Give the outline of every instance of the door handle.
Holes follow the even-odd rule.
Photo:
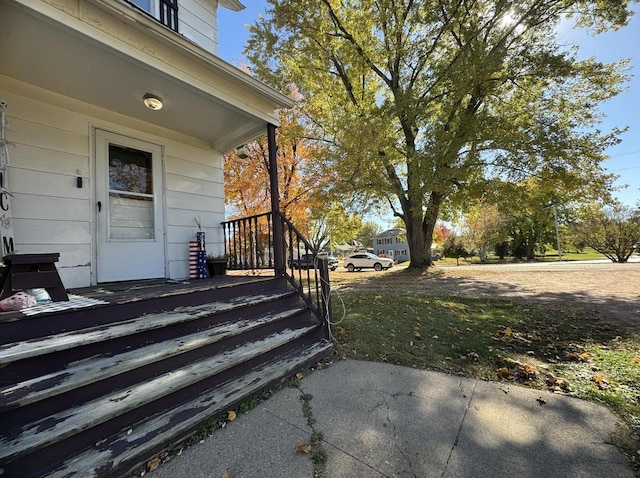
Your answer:
[[[98,212],[102,212],[101,211],[102,206],[101,201],[99,201],[97,202]]]

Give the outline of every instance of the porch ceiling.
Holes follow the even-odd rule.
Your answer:
[[[265,133],[267,122],[276,123],[278,118],[271,112],[257,112],[250,104],[265,100],[259,87],[251,88],[250,81],[242,87],[247,91],[246,111],[239,104],[234,105],[207,91],[128,55],[59,22],[13,3],[2,0],[0,6],[0,74],[94,105],[211,143],[218,151],[225,152]],[[146,92],[162,97],[164,106],[160,111],[153,111],[143,106],[142,97]],[[221,66],[221,61],[211,66],[229,77],[229,64]],[[276,108],[286,106],[269,99]]]

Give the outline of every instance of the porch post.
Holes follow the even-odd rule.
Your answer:
[[[282,222],[279,213],[279,195],[278,180],[277,159],[276,126],[272,124],[267,124],[267,131],[269,162],[270,190],[271,196],[271,207],[274,239],[273,243],[274,251],[274,262],[275,276],[279,277],[283,276],[285,271],[284,247],[284,236]]]

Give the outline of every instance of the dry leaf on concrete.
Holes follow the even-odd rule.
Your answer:
[[[310,443],[306,442],[302,443],[301,443],[294,446],[294,449],[296,453],[303,453],[308,454],[311,452],[312,446]]]
[[[160,464],[160,459],[161,458],[158,457],[154,458],[147,463],[147,468],[148,466],[149,471],[153,471],[158,468],[158,467]]]

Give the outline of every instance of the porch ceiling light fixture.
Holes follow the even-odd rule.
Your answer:
[[[159,110],[163,107],[163,103],[161,98],[157,96],[150,93],[146,93],[142,98],[145,105],[148,108],[155,111]]]

